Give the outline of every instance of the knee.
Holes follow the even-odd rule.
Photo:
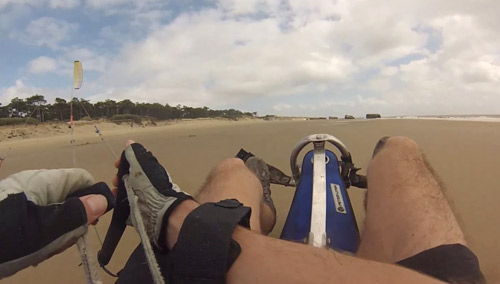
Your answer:
[[[231,171],[238,170],[243,167],[246,168],[245,164],[244,163],[241,159],[237,158],[227,158],[218,163],[214,169],[213,168],[213,173],[217,173]]]
[[[370,162],[367,168],[367,172],[368,184],[371,191],[375,188],[392,189],[394,184],[405,183],[410,177],[414,177],[417,171],[424,166],[422,153],[416,142],[406,137],[397,137],[390,137]]]
[[[421,156],[421,152],[419,147],[415,141],[409,138],[400,136],[395,136],[397,137],[392,137],[387,140],[385,145],[384,146],[387,150],[394,154],[400,154],[406,156],[410,156],[414,155]]]

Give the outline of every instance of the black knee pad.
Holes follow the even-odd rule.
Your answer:
[[[226,273],[241,252],[241,248],[239,244],[231,238],[233,232],[236,226],[239,225],[249,228],[249,224],[251,212],[250,207],[244,207],[237,199],[228,199],[215,203],[206,203],[193,210],[186,218],[180,231],[176,245],[172,249],[168,256],[168,272],[169,283],[186,283],[213,284],[225,283]]]

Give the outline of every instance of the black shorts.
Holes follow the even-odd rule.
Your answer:
[[[422,252],[418,254],[398,262],[396,263],[407,268],[418,271],[449,283],[478,284],[486,283],[485,279],[480,269],[478,259],[472,251],[466,247],[460,244],[454,244],[450,245],[442,245]]]

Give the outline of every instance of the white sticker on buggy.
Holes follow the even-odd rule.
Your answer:
[[[339,185],[331,183],[330,185],[331,187],[332,194],[334,199],[334,203],[335,209],[338,213],[345,214],[347,214],[342,195],[341,190]]]

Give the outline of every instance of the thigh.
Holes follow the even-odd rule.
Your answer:
[[[367,170],[368,185],[367,196],[367,210],[365,222],[365,228],[362,234],[362,239],[359,249],[359,255],[368,258],[380,261],[393,263],[412,256],[425,250],[445,244],[465,244],[464,236],[454,215],[442,191],[441,185],[415,142],[409,139],[401,137],[394,137],[387,140],[386,144],[374,157]]]

